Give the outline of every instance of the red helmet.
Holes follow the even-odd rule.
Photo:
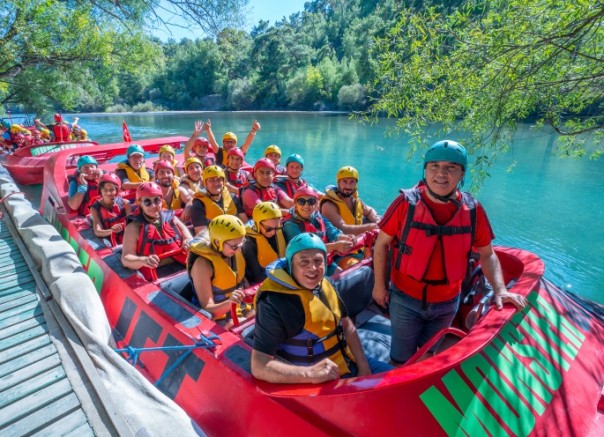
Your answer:
[[[63,119],[61,115],[62,114],[57,113],[55,114],[54,115],[54,121],[58,123],[63,121]]]
[[[267,158],[260,158],[255,164],[253,168],[253,173],[255,174],[258,169],[266,167],[270,168],[274,173],[275,169],[275,166],[273,162]]]
[[[199,146],[209,147],[210,145],[209,141],[205,138],[203,137],[199,137],[195,140],[194,145],[195,146],[201,145]]]
[[[105,173],[100,177],[99,181],[98,186],[99,195],[101,192],[101,190],[105,183],[111,183],[115,185],[116,185],[118,191],[120,191],[121,187],[121,181],[117,175],[113,173]]]
[[[229,150],[227,156],[238,156],[242,158],[243,159],[245,155],[241,149],[237,147],[236,147]]]
[[[174,168],[172,164],[165,160],[160,160],[155,164],[154,168],[154,172],[157,173],[161,169],[166,169],[172,171],[172,173],[175,173]]]
[[[159,185],[153,182],[144,182],[137,188],[136,195],[136,201],[140,200],[140,198],[145,197],[151,197],[158,196],[162,197],[163,195],[162,191]]]
[[[297,198],[305,196],[306,197],[313,197],[317,199],[319,198],[319,196],[317,192],[312,188],[308,186],[302,186],[295,191],[293,198],[294,202]]]

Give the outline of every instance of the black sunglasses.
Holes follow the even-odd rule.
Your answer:
[[[152,199],[147,198],[143,199],[142,204],[146,207],[148,207],[152,205],[156,205],[157,206],[161,204],[162,203],[162,199],[160,197],[156,197]]]
[[[316,198],[311,198],[307,199],[303,198],[298,198],[297,200],[296,198],[296,203],[301,206],[307,205],[312,206],[313,206],[318,203]]]
[[[282,224],[275,227],[271,227],[267,226],[262,223],[261,224],[261,225],[267,233],[278,230],[283,228]]]

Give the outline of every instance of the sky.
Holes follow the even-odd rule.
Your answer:
[[[293,13],[304,10],[304,3],[310,0],[249,0],[248,5],[248,9],[250,13],[246,30],[250,31],[255,24],[262,20],[268,20],[271,25],[280,20],[284,17],[288,17]],[[205,36],[199,31],[188,29],[184,29],[177,26],[171,26],[171,35],[165,31],[155,31],[154,34],[161,39],[165,41],[172,37],[178,41],[184,37],[192,39],[200,38]]]

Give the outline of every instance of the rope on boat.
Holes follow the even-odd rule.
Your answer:
[[[126,360],[135,367],[137,364],[141,353],[149,351],[173,351],[184,350],[185,352],[167,369],[163,373],[154,384],[155,386],[159,386],[167,376],[191,354],[194,349],[210,349],[216,347],[217,344],[220,344],[220,339],[215,333],[210,333],[205,335],[201,333],[199,341],[192,345],[161,346],[155,347],[147,347],[137,348],[132,346],[128,346],[124,348],[114,349],[116,353],[127,353]]]

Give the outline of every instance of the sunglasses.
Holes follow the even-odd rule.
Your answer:
[[[261,224],[261,225],[266,232],[269,233],[273,231],[275,231],[283,228],[282,224],[275,227],[271,227],[267,226],[262,223]]]
[[[312,206],[316,205],[318,201],[316,198],[311,198],[307,199],[303,198],[298,198],[297,200],[296,198],[296,203],[301,206],[307,205]]]
[[[160,197],[156,197],[152,199],[147,198],[143,199],[142,204],[146,207],[148,207],[152,205],[158,206],[159,205],[162,203],[162,199]]]
[[[245,238],[238,244],[232,244],[226,241],[223,243],[230,247],[233,251],[237,251],[237,250],[241,249],[244,244],[245,240]]]

